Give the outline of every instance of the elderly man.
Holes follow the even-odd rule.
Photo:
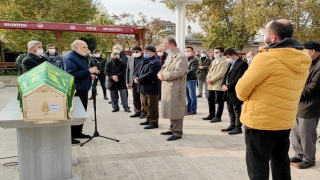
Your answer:
[[[161,103],[162,117],[170,120],[171,124],[169,130],[160,134],[163,135],[173,135],[166,140],[170,141],[176,140],[182,138],[183,130],[182,132],[183,123],[183,119],[186,114],[187,116],[186,101],[185,99],[186,95],[186,78],[188,70],[188,62],[187,58],[183,52],[178,48],[175,40],[170,37],[166,37],[163,41],[163,45],[164,49],[169,53],[168,57],[165,63],[162,67],[158,74],[158,78],[162,81]]]
[[[37,66],[46,61],[46,59],[41,57],[41,56],[43,53],[42,43],[38,41],[36,41],[32,40],[34,41],[29,41],[27,45],[28,49],[28,51],[27,55],[23,58],[22,63],[22,67],[23,73],[24,73]]]
[[[129,107],[128,104],[128,99],[125,79],[126,71],[126,65],[122,60],[121,62],[119,53],[113,52],[111,55],[111,60],[106,63],[105,71],[107,76],[108,76],[107,81],[107,87],[109,90],[111,95],[112,105],[113,109],[112,112],[117,112],[119,111],[119,107],[118,103],[119,95],[120,92],[120,96],[123,107],[126,113],[127,112],[131,112]]]
[[[143,128],[145,129],[151,129],[158,128],[159,110],[158,105],[159,101],[158,97],[160,90],[160,82],[158,78],[157,79],[157,74],[161,68],[161,64],[156,55],[156,51],[155,47],[151,46],[146,46],[144,49],[144,58],[139,63],[135,71],[134,76],[134,82],[138,85],[139,91],[141,95],[142,103],[144,109],[146,113],[146,122],[140,123],[140,125],[148,125]]]
[[[75,40],[71,45],[71,47],[72,51],[66,55],[65,55],[63,59],[64,69],[65,71],[74,76],[75,81],[76,91],[75,96],[79,97],[83,105],[85,110],[87,110],[88,98],[88,92],[91,86],[91,74],[95,73],[98,74],[100,73],[97,68],[98,67],[93,67],[89,69],[87,64],[86,59],[88,48],[87,43],[81,40]],[[83,125],[82,123],[81,125],[79,125],[71,126],[72,140],[72,144],[76,144],[81,142],[74,139],[75,138],[90,138],[90,136],[82,133]]]
[[[291,23],[285,19],[274,19],[267,23],[265,29],[265,41],[267,45],[266,49],[255,56],[249,68],[238,82],[236,86],[237,97],[244,102],[241,114],[241,122],[245,125],[246,161],[248,173],[250,179],[257,180],[269,180],[269,167],[271,167],[272,175],[272,179],[287,180],[291,179],[290,170],[290,163],[288,153],[290,145],[289,135],[291,129],[295,123],[297,110],[299,101],[308,76],[308,71],[311,64],[311,59],[300,42],[292,38],[293,34],[293,28]]]
[[[320,113],[319,109],[320,105],[320,44],[314,41],[309,41],[303,44],[308,53],[311,57],[312,63],[309,69],[309,75],[306,82],[302,92],[298,108],[297,116],[296,120],[295,125],[291,131],[291,136],[292,146],[295,154],[291,159],[290,157],[290,162],[298,162],[298,168],[305,169],[311,167],[315,165],[316,144],[317,136],[317,126],[319,122]]]
[[[113,53],[118,54],[119,54],[120,58],[118,59],[126,64],[127,64],[128,60],[128,57],[127,56],[120,45],[114,45],[113,48]]]

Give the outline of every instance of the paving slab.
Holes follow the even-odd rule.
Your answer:
[[[78,158],[78,165],[73,167],[73,173],[79,176],[83,180],[117,180],[122,179],[127,180],[131,179],[144,180],[175,180],[179,179],[220,180],[248,180],[245,159],[245,147],[243,134],[231,136],[221,132],[220,129],[227,127],[229,123],[229,117],[225,106],[224,112],[222,118],[222,122],[216,123],[212,123],[200,119],[208,115],[207,99],[203,97],[198,99],[198,109],[196,115],[186,116],[184,122],[184,134],[182,139],[170,142],[165,140],[170,136],[163,136],[159,133],[167,130],[169,126],[169,120],[160,118],[158,129],[145,130],[139,123],[145,119],[133,118],[128,117],[134,112],[128,113],[123,111],[122,107],[119,112],[112,113],[112,108],[108,101],[103,99],[101,87],[98,85],[97,108],[98,131],[100,135],[120,140],[120,142],[118,142],[98,137],[83,146],[72,146],[72,154]],[[0,129],[0,180],[19,180],[18,166],[3,166],[3,164],[18,161],[17,157],[2,159],[6,157],[17,156],[17,141],[15,129]],[[292,180],[299,179],[318,180],[320,176],[320,153],[318,153],[316,166],[312,168],[304,170],[297,169],[296,167],[291,167]],[[5,87],[0,90],[0,111],[12,98],[17,96],[17,87]],[[88,108],[88,118],[84,125],[83,132],[92,136],[94,129],[94,118],[92,101],[89,101]],[[129,104],[133,112],[132,98],[131,91],[129,91]],[[320,143],[316,143],[318,152],[320,148]],[[293,155],[292,147],[290,148],[289,155]],[[83,139],[78,139],[82,142],[86,141]],[[317,131],[320,132],[319,126]]]

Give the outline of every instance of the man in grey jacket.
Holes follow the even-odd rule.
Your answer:
[[[295,125],[291,131],[291,137],[292,145],[295,155],[290,158],[290,162],[299,163],[297,168],[304,169],[311,167],[315,165],[316,144],[317,138],[317,131],[316,129],[319,121],[320,113],[319,109],[320,105],[320,44],[313,41],[309,41],[304,44],[305,48],[308,52],[312,59],[312,63],[309,69],[309,74],[301,96],[298,108],[297,116]]]

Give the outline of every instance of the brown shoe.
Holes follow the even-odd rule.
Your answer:
[[[108,97],[106,96],[103,97],[105,98],[103,99],[108,100]]]

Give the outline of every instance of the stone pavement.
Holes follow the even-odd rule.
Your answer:
[[[79,165],[73,167],[73,172],[84,180],[135,179],[142,179],[146,180],[157,179],[161,180],[174,179],[174,180],[185,179],[244,180],[249,179],[247,175],[245,160],[245,147],[243,134],[232,136],[220,132],[220,129],[227,127],[229,123],[226,107],[223,114],[222,122],[214,124],[200,118],[207,116],[207,100],[204,98],[198,98],[198,114],[184,118],[184,134],[182,139],[170,142],[166,141],[167,136],[160,135],[160,132],[165,131],[169,125],[169,120],[165,119],[160,119],[159,124],[161,128],[149,130],[145,130],[138,124],[144,120],[137,118],[128,118],[133,113],[127,113],[123,111],[123,107],[119,112],[111,113],[112,107],[102,97],[102,91],[98,85],[97,108],[98,130],[101,135],[121,140],[117,142],[98,137],[82,147],[78,146],[72,146],[73,153],[78,159]],[[2,165],[9,162],[17,162],[17,157],[12,158],[2,159],[3,157],[18,156],[16,133],[15,129],[0,129],[0,180],[15,180],[19,179],[17,166],[6,167]],[[320,155],[318,153],[316,166],[310,169],[300,170],[295,167],[291,167],[292,179],[297,179],[316,180],[320,179]],[[8,103],[10,99],[16,97],[17,91],[17,87],[6,87],[0,90],[0,111]],[[88,103],[88,119],[84,125],[84,133],[92,135],[94,128],[92,100]],[[129,90],[129,102],[132,112],[133,108],[131,92]],[[293,155],[292,149],[290,149],[289,156]],[[320,143],[317,143],[318,152],[320,148]]]

